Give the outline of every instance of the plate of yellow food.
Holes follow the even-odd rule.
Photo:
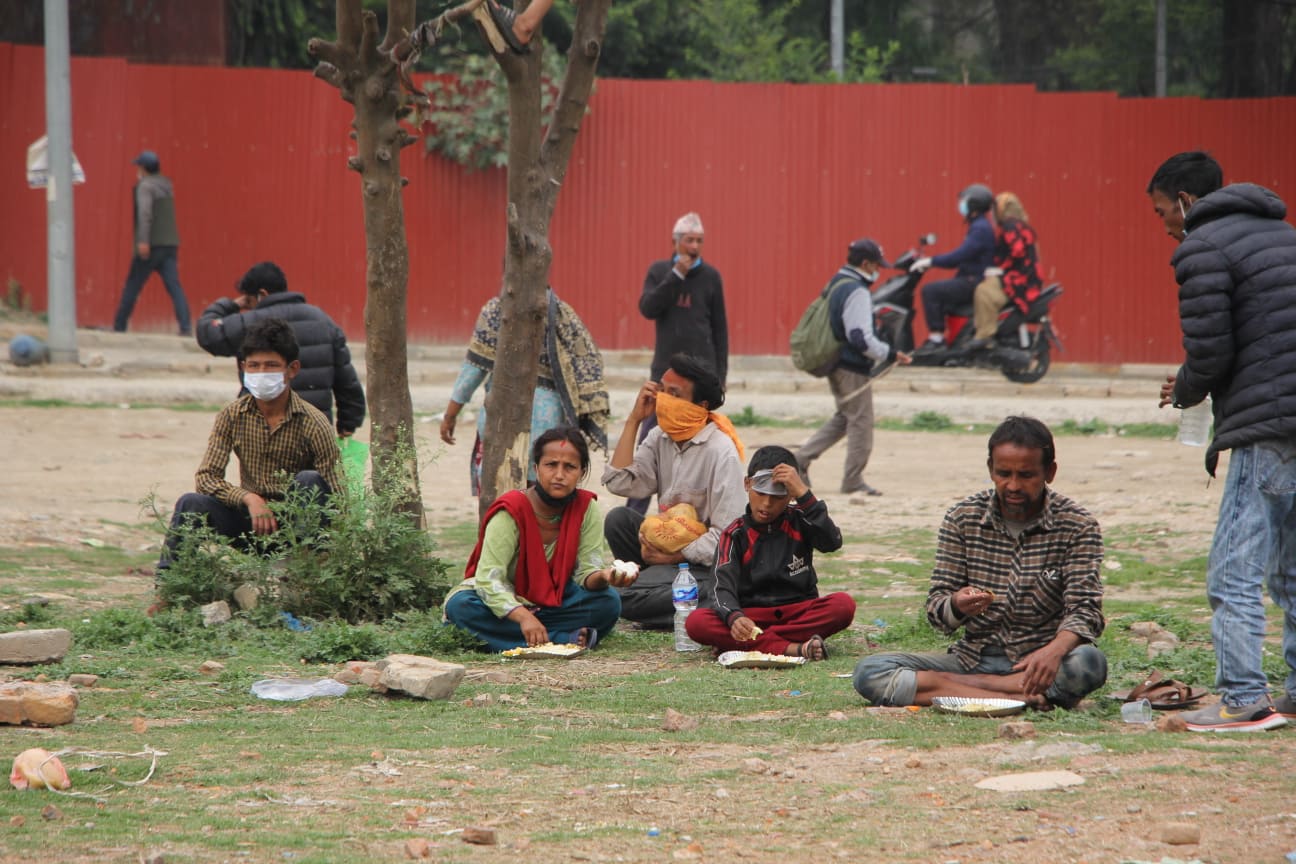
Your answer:
[[[799,666],[807,662],[805,657],[797,657],[757,651],[728,651],[719,655],[717,662],[726,668],[785,668]]]
[[[568,643],[563,644],[545,643],[540,645],[519,647],[502,651],[500,656],[517,658],[569,659],[583,654],[587,649],[576,644]]]
[[[1022,712],[1026,706],[1025,702],[1018,700],[998,698],[937,696],[932,698],[932,705],[940,712],[973,716],[994,717],[1010,716]]]

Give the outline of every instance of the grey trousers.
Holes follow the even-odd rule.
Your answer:
[[[1013,662],[1001,650],[987,649],[982,654],[980,662],[971,670],[965,669],[953,653],[883,653],[866,656],[857,663],[853,677],[853,684],[858,693],[875,705],[902,706],[912,705],[916,694],[916,671],[939,671],[957,674],[1007,675],[1012,673]],[[1107,662],[1104,654],[1092,644],[1082,644],[1067,654],[1060,665],[1055,679],[1044,695],[1050,703],[1062,708],[1071,709],[1086,695],[1104,685],[1107,675]]]
[[[604,520],[605,538],[614,557],[621,560],[632,561],[641,566],[639,577],[632,586],[616,589],[622,598],[621,618],[636,622],[646,629],[672,630],[675,612],[672,596],[672,584],[678,572],[678,565],[644,565],[638,538],[643,516],[628,507],[617,507],[606,512]],[[700,609],[714,606],[714,576],[712,567],[693,564],[689,567],[698,585]]]
[[[805,472],[811,462],[844,437],[848,440],[841,490],[846,491],[860,484],[872,451],[874,426],[873,392],[871,388],[848,399],[854,393],[870,381],[868,375],[839,368],[828,375],[829,386],[836,403],[836,412],[826,423],[801,445],[796,454],[800,469]]]

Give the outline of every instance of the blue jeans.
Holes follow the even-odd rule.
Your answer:
[[[123,290],[119,305],[114,317],[113,329],[117,332],[125,332],[136,302],[149,276],[154,272],[158,272],[170,297],[181,335],[191,335],[193,324],[186,296],[180,283],[178,272],[178,246],[152,246],[148,258],[143,259],[136,255],[132,256],[130,269]]]
[[[852,683],[859,694],[876,705],[905,706],[913,704],[917,688],[916,671],[936,671],[958,674],[1012,675],[1014,662],[999,650],[991,648],[983,651],[979,663],[970,670],[964,668],[957,656],[951,653],[911,653],[905,652],[883,653],[866,656],[857,663]],[[1068,709],[1073,708],[1084,696],[1102,686],[1106,682],[1107,666],[1105,655],[1092,644],[1084,644],[1075,648],[1064,657],[1053,682],[1044,694],[1051,704]]]
[[[1213,613],[1211,629],[1217,661],[1216,686],[1225,702],[1233,707],[1251,702],[1267,694],[1267,680],[1262,668],[1262,645],[1266,626],[1262,592],[1266,581],[1271,598],[1284,611],[1283,652],[1288,668],[1287,691],[1296,693],[1296,442],[1265,441],[1232,450],[1207,572],[1207,594]]]
[[[602,638],[612,631],[620,615],[621,607],[620,595],[612,588],[598,591],[588,591],[569,579],[565,586],[561,607],[541,607],[534,610],[535,615],[548,631],[550,641],[557,644],[576,643],[580,628],[593,627]],[[510,619],[498,617],[473,590],[465,590],[451,596],[445,606],[445,616],[449,622],[471,632],[486,642],[491,651],[496,652],[527,645],[520,626]]]

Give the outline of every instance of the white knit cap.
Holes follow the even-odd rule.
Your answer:
[[[685,234],[703,234],[704,230],[700,216],[695,212],[689,212],[679,218],[676,222],[673,229],[673,236],[677,238]]]

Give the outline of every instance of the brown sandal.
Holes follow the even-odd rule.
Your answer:
[[[1190,706],[1205,696],[1208,691],[1204,688],[1193,687],[1175,679],[1165,679],[1161,670],[1154,670],[1141,684],[1127,691],[1112,692],[1112,697],[1124,702],[1135,701],[1146,698],[1155,710],[1174,710]]]

